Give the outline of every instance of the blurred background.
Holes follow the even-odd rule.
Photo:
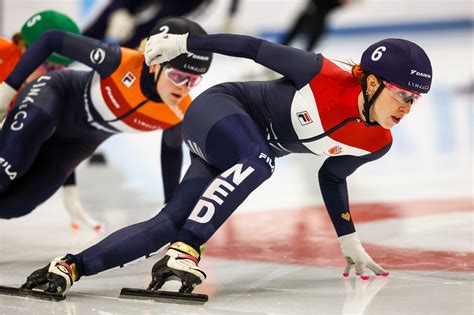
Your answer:
[[[434,70],[434,82],[431,92],[422,98],[402,124],[393,129],[394,141],[391,151],[382,159],[364,166],[349,178],[350,197],[352,202],[415,200],[457,198],[472,198],[473,188],[473,79],[473,27],[474,5],[471,0],[356,0],[343,2],[336,8],[330,8],[321,19],[325,25],[324,32],[311,49],[332,59],[359,61],[362,51],[373,42],[388,37],[400,37],[415,41],[423,47],[431,58]],[[233,4],[231,0],[206,1],[188,16],[200,23],[209,33],[230,32],[245,34],[281,42],[299,17],[311,10],[309,0],[241,0],[233,12],[229,13]],[[101,186],[113,195],[128,190],[131,198],[148,203],[155,209],[163,201],[159,155],[161,135],[159,131],[146,134],[126,134],[114,136],[98,149],[107,159],[106,167],[117,176],[111,183]],[[246,201],[243,210],[264,210],[322,204],[317,179],[317,172],[325,157],[295,155],[276,160],[276,174]],[[108,2],[103,0],[0,0],[0,35],[7,38],[17,32],[26,19],[38,11],[52,9],[68,14],[84,29],[91,24]],[[214,84],[227,81],[268,78],[268,73],[251,61],[216,55],[213,65],[201,84],[191,93],[195,96]],[[105,207],[101,187],[90,189],[91,185],[98,184],[97,179],[101,171],[92,171],[86,162],[78,170],[79,186],[85,206],[93,211],[97,207]],[[289,44],[307,49],[306,29]]]

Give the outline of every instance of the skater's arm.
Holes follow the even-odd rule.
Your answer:
[[[326,160],[319,171],[319,183],[323,198],[328,212],[336,231],[338,237],[346,235],[355,232],[354,224],[350,214],[348,193],[347,188],[346,178],[362,165],[368,162],[373,161],[383,156],[390,149],[391,143],[376,152],[360,157],[346,155],[348,156],[331,157]]]
[[[27,50],[20,61],[5,82],[17,91],[28,76],[52,54],[56,53],[82,63],[96,70],[101,76],[105,77],[109,75],[117,68],[120,63],[121,57],[120,47],[108,44],[83,36],[73,34],[63,31],[54,30],[46,32],[35,41]]]
[[[248,36],[228,34],[202,35],[174,34],[168,34],[165,32],[151,36],[148,41],[145,50],[145,57],[148,65],[159,64],[170,60],[184,53],[204,51],[214,52],[230,56],[239,57],[250,59],[282,74],[294,83],[297,89],[299,89],[306,85],[321,70],[323,58],[320,54],[316,54],[274,43],[260,39]]]
[[[264,40],[248,36],[229,34],[217,34],[215,35],[189,35],[187,39],[187,49],[191,51],[198,50],[210,51],[230,56],[239,57],[250,59],[283,75],[295,83],[298,89],[305,85],[320,71],[322,64],[322,55],[274,43]]]
[[[381,149],[373,153],[361,157],[351,156],[347,156],[331,157],[326,160],[319,172],[319,180],[321,190],[325,204],[336,231],[342,254],[345,258],[347,263],[343,275],[346,277],[350,275],[350,269],[355,268],[357,275],[364,279],[368,279],[368,275],[367,270],[371,270],[374,274],[386,276],[390,274],[374,261],[371,256],[367,253],[362,245],[354,226],[352,218],[350,214],[346,178],[362,165],[366,163],[377,159],[384,155],[389,150],[391,143]]]

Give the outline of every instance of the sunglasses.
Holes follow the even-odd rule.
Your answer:
[[[399,103],[403,104],[408,103],[413,104],[422,96],[418,93],[414,92],[404,89],[393,84],[385,81],[382,83],[386,86],[390,93],[392,97],[398,101]]]
[[[202,75],[192,74],[175,69],[175,68],[168,67],[164,69],[164,72],[167,78],[176,86],[181,86],[186,85],[191,88],[194,87],[200,83],[202,79]]]

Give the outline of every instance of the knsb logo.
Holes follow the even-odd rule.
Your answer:
[[[215,212],[215,206],[213,201],[219,205],[222,205],[224,201],[223,199],[227,197],[230,192],[234,191],[236,187],[240,185],[248,176],[254,172],[254,168],[249,166],[243,172],[243,164],[237,164],[223,173],[210,184],[196,205],[189,217],[192,220],[202,224],[209,222],[212,218]],[[231,182],[227,180],[232,175]],[[213,200],[209,201],[205,199]]]
[[[335,155],[340,154],[343,150],[341,146],[337,145],[333,147],[328,150],[328,153],[331,155]]]
[[[130,88],[132,84],[136,81],[136,76],[131,72],[127,72],[125,76],[122,78],[121,82],[128,88]]]
[[[347,220],[345,221],[349,221],[351,220],[351,216],[349,212],[346,212],[341,214],[342,219]]]
[[[297,112],[296,114],[301,125],[304,125],[302,126],[309,124],[313,122],[309,115],[307,111],[302,111],[304,112]]]
[[[5,158],[1,157],[0,158],[0,166],[3,167],[5,174],[11,179],[9,180],[13,180],[16,178],[17,174],[18,173],[12,170],[12,166]]]

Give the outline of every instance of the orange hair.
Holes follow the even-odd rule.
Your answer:
[[[360,64],[358,64],[353,66],[351,71],[352,75],[353,75],[359,80],[361,80],[365,74],[365,72],[361,69]]]

